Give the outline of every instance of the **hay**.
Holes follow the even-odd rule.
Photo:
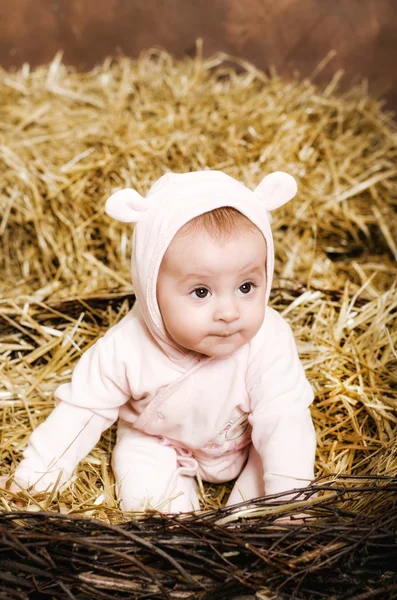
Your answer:
[[[0,71],[0,207],[1,279],[0,286],[0,401],[2,420],[0,433],[1,475],[8,475],[19,461],[30,432],[51,412],[54,387],[68,380],[78,357],[128,311],[134,300],[129,271],[130,227],[113,222],[103,213],[104,201],[113,189],[129,185],[144,194],[155,179],[167,170],[222,169],[253,187],[265,173],[278,169],[290,172],[299,182],[298,198],[274,213],[273,227],[276,249],[276,278],[270,301],[291,323],[308,376],[317,393],[312,412],[318,435],[317,475],[396,476],[397,300],[397,195],[396,128],[391,116],[382,110],[382,103],[368,96],[364,84],[339,95],[337,88],[340,73],[322,90],[308,80],[285,83],[275,74],[268,76],[246,63],[221,55],[178,62],[162,51],[149,51],[136,60],[109,60],[85,75],[64,66],[59,55],[51,65],[31,71],[26,65],[16,73]],[[114,524],[127,520],[117,506],[109,463],[115,428],[110,429],[80,466],[72,485],[53,495],[24,496],[28,510],[87,517]],[[395,479],[388,496],[371,487],[357,508],[348,492],[343,496],[357,519],[377,506],[377,524],[388,506],[395,506]],[[14,513],[2,521],[18,528],[45,527],[38,513],[18,521],[18,497],[5,489],[0,492],[0,508]],[[227,495],[227,486],[202,486],[202,508],[218,510]],[[178,522],[153,516],[155,526],[172,527]],[[351,530],[342,536],[343,543],[355,544],[350,536],[358,522],[351,517]],[[383,589],[386,566],[371,589]],[[130,588],[126,594],[115,584],[118,597],[140,597]],[[56,598],[87,597],[70,595],[58,588]],[[325,552],[316,537],[317,559]],[[342,485],[354,488],[357,480],[346,479]],[[149,588],[145,597],[163,597]],[[396,528],[395,520],[388,522],[390,536]],[[240,572],[241,589],[250,587]],[[72,520],[56,521],[55,517],[48,523],[80,523]],[[342,497],[326,501],[339,507]],[[28,577],[34,578],[33,562]],[[279,512],[271,508],[272,519]]]

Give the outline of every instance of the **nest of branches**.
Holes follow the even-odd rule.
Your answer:
[[[356,478],[341,476],[333,480],[325,479],[307,487],[299,501],[288,505],[277,501],[277,496],[269,496],[250,503],[203,513],[189,514],[182,517],[154,514],[119,525],[69,515],[44,512],[3,512],[0,516],[3,549],[0,598],[6,600],[36,598],[119,600],[144,598],[264,600],[337,598],[361,600],[372,598],[391,599],[397,596],[397,478],[381,477]],[[293,515],[303,508],[308,514],[304,524],[293,524]],[[292,520],[289,525],[274,519],[288,515]]]
[[[223,508],[230,486],[200,483],[202,511],[194,515],[122,514],[116,501],[110,458],[115,433],[112,427],[81,464],[71,482],[55,494],[11,493],[5,485],[0,491],[0,599],[162,598],[359,599],[397,597],[397,448],[397,266],[397,204],[396,125],[379,101],[369,97],[364,84],[342,94],[337,91],[340,73],[321,90],[313,80],[283,82],[276,74],[267,75],[244,62],[222,55],[178,61],[158,50],[145,53],[136,61],[109,59],[87,74],[65,67],[58,55],[50,65],[31,71],[27,65],[17,72],[0,71],[0,257],[2,277],[0,284],[0,477],[12,475],[32,430],[52,411],[54,388],[68,380],[80,355],[129,311],[135,299],[129,273],[131,227],[111,221],[104,213],[105,199],[118,187],[133,187],[143,194],[166,170],[222,169],[253,188],[266,173],[283,169],[298,179],[298,197],[274,213],[272,224],[276,249],[276,274],[270,302],[291,323],[307,375],[316,392],[312,413],[318,437],[316,482],[305,490],[305,501],[283,503],[271,496],[227,509]],[[307,513],[304,523],[294,523],[294,514]],[[291,517],[290,524],[278,518]]]

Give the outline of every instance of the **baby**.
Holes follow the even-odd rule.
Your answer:
[[[17,486],[45,490],[68,481],[77,465],[97,443],[103,431],[118,419],[117,440],[111,460],[122,510],[154,508],[168,512],[182,512],[199,509],[195,475],[214,483],[236,480],[227,504],[303,487],[313,479],[315,436],[309,409],[313,394],[299,359],[290,327],[276,311],[267,306],[273,276],[274,252],[268,212],[290,200],[297,193],[294,178],[280,171],[266,176],[253,192],[226,174],[214,170],[181,174],[168,173],[159,179],[145,199],[130,188],[114,193],[105,204],[108,215],[127,223],[136,222],[133,238],[132,276],[137,300],[131,311],[82,356],[74,370],[71,382],[59,386],[54,394],[58,403],[47,419],[32,433],[22,461],[13,475]]]

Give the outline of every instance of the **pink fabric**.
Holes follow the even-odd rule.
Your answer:
[[[48,419],[33,432],[21,463],[15,473],[15,480],[23,486],[31,485],[43,490],[50,484],[67,482],[78,463],[97,442],[102,432],[119,418],[119,442],[130,449],[127,453],[116,449],[113,464],[123,507],[127,509],[148,506],[132,500],[131,486],[138,477],[148,498],[156,503],[165,501],[164,494],[182,489],[187,498],[185,504],[176,502],[169,510],[187,510],[198,507],[196,493],[185,480],[197,473],[207,481],[220,482],[234,479],[242,472],[252,442],[262,465],[261,480],[268,495],[304,486],[313,478],[315,436],[309,410],[313,394],[299,359],[290,327],[276,311],[267,307],[262,327],[256,336],[227,359],[209,358],[178,349],[165,333],[156,299],[156,280],[162,256],[177,230],[191,218],[219,206],[234,206],[257,225],[265,237],[268,251],[267,265],[268,295],[273,272],[273,247],[266,200],[223,173],[205,171],[181,175],[167,174],[152,189],[146,199],[147,207],[134,230],[132,272],[137,301],[128,315],[84,354],[74,370],[71,382],[58,387],[54,396],[60,402]],[[247,476],[249,468],[241,480],[244,489],[234,492],[234,498],[252,497],[258,489],[257,477]],[[133,468],[141,461],[153,466],[132,476]],[[153,461],[153,452],[160,457],[162,452],[168,457],[160,469],[161,460]],[[160,471],[166,476],[161,491],[156,487]],[[127,442],[129,434],[139,437],[139,444]],[[261,193],[270,186],[260,184]]]

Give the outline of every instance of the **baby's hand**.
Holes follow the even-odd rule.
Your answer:
[[[0,488],[2,488],[13,493],[17,493],[24,489],[23,487],[15,483],[10,476],[6,475],[4,476],[0,476]],[[11,484],[7,486],[7,482],[11,479]]]
[[[0,476],[0,488],[5,489],[6,489],[6,484],[9,479],[9,476],[7,475],[3,475],[5,476]]]
[[[13,481],[11,483],[8,487],[6,483],[10,480],[10,476],[6,475],[4,476],[0,476],[0,489],[4,489],[14,494],[16,494],[21,491],[22,487],[18,485]],[[23,507],[27,504],[26,502],[20,499],[19,499],[15,501],[15,505],[19,507]]]

